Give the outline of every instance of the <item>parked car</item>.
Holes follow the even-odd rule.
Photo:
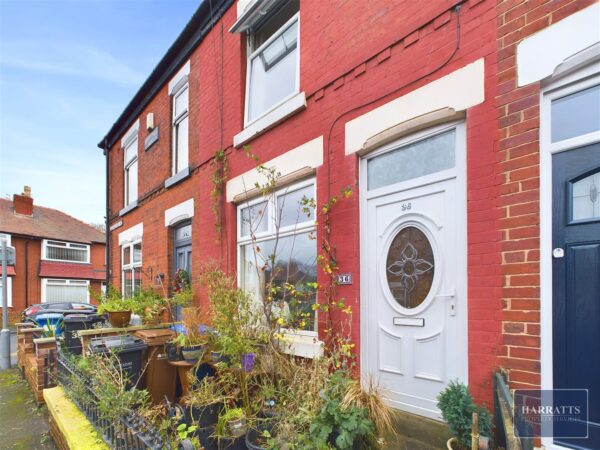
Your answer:
[[[53,302],[51,303],[43,303],[31,305],[22,312],[22,320],[24,321],[35,322],[36,317],[41,314],[56,313],[62,314],[64,316],[72,314],[97,314],[97,307],[91,304],[75,302]]]

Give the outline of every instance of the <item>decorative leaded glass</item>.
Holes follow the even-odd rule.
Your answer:
[[[590,220],[600,218],[600,172],[597,172],[572,184],[572,220]]]
[[[393,240],[387,255],[386,266],[386,273],[389,288],[394,298],[400,306],[410,309],[419,306],[426,298],[431,288],[435,269],[433,251],[431,244],[425,234],[416,227],[408,226],[399,231]]]

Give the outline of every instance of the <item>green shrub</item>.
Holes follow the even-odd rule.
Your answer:
[[[325,402],[320,412],[311,423],[309,430],[309,435],[316,448],[325,448],[329,445],[334,445],[334,448],[342,450],[352,449],[355,442],[366,444],[374,440],[375,427],[369,416],[368,410],[353,405],[342,407],[342,401],[346,394],[351,379],[346,372],[338,371],[333,373],[323,394]]]
[[[439,394],[437,406],[440,410],[444,419],[448,425],[452,433],[464,447],[470,448],[471,444],[472,420],[472,414],[477,411],[479,419],[479,434],[491,438],[492,424],[491,416],[484,406],[477,406],[473,401],[468,386],[456,380],[450,382],[448,386]]]

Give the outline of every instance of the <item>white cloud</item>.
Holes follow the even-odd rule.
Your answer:
[[[144,79],[144,75],[120,61],[110,54],[92,46],[75,43],[53,42],[2,42],[2,57],[0,65],[7,67],[40,73],[62,75],[77,77],[94,78],[121,85],[140,85]]]

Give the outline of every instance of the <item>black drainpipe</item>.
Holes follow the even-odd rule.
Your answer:
[[[104,153],[106,160],[106,181],[105,200],[106,204],[105,219],[105,234],[106,244],[105,259],[106,271],[105,275],[107,290],[110,283],[110,219],[109,196],[109,184],[110,180],[109,167],[109,150],[107,140],[105,137],[104,144]]]

